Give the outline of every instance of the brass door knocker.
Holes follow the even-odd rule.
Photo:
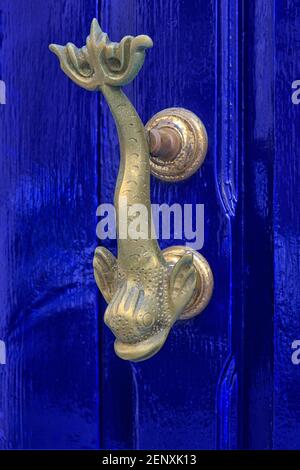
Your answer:
[[[153,229],[150,195],[150,171],[164,181],[178,181],[186,178],[195,172],[203,162],[207,149],[207,136],[203,123],[192,113],[182,108],[171,108],[159,113],[151,119],[145,128],[131,103],[121,90],[121,86],[128,84],[135,78],[143,64],[146,49],[152,47],[152,40],[146,35],[124,37],[120,43],[111,42],[94,18],[85,46],[80,49],[69,42],[66,46],[50,45],[50,50],[58,56],[63,71],[78,85],[88,90],[100,90],[106,98],[116,123],[121,151],[121,159],[114,200],[118,221],[118,215],[122,198],[126,198],[128,208],[134,204],[142,204],[147,210],[148,218],[147,229],[138,239],[128,234],[125,238],[118,236],[118,256],[117,260],[105,247],[97,247],[94,258],[94,271],[97,284],[108,304],[104,320],[115,335],[115,352],[121,358],[133,361],[141,361],[151,357],[161,349],[175,320],[190,318],[201,312],[209,302],[213,287],[213,276],[208,263],[196,250],[183,246],[171,247],[161,252],[156,239],[152,237]]]

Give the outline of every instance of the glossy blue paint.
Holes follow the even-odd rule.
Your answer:
[[[291,364],[292,342],[300,338],[299,255],[299,147],[297,137],[300,107],[291,103],[291,83],[299,77],[300,10],[296,0],[257,1],[225,0],[101,0],[66,0],[62,2],[31,0],[25,11],[20,0],[0,6],[0,80],[6,80],[7,105],[0,105],[1,121],[0,158],[1,165],[0,208],[1,219],[0,339],[7,343],[7,365],[0,365],[0,448],[231,449],[300,448],[299,366]],[[127,34],[149,34],[155,42],[138,77],[126,90],[145,122],[155,113],[169,106],[185,107],[195,112],[205,123],[209,138],[209,153],[201,170],[186,182],[171,185],[152,179],[152,202],[205,203],[205,243],[202,252],[211,264],[216,280],[213,301],[202,315],[188,322],[177,322],[162,352],[144,363],[132,364],[118,359],[113,352],[113,337],[102,321],[106,303],[98,297],[91,266],[95,246],[96,208],[100,202],[112,202],[119,161],[119,151],[115,127],[107,106],[99,95],[80,90],[63,75],[47,48],[48,42],[83,44],[93,15],[115,41]],[[162,241],[162,248],[185,240]],[[116,241],[103,243],[116,253]]]
[[[217,2],[202,2],[200,7],[197,2],[158,1],[153,9],[153,2],[125,0],[121,2],[102,2],[101,21],[104,28],[114,40],[118,40],[125,34],[150,34],[155,45],[148,54],[143,68],[133,85],[126,90],[145,122],[159,110],[172,106],[179,106],[193,110],[205,123],[210,141],[208,156],[201,170],[188,181],[171,185],[152,179],[152,201],[156,203],[205,203],[205,245],[202,251],[211,264],[215,278],[215,291],[211,304],[202,315],[188,322],[179,322],[173,329],[162,351],[151,359],[143,363],[133,365],[126,363],[115,357],[113,350],[113,337],[105,326],[102,332],[102,355],[105,359],[102,371],[102,387],[104,422],[101,442],[103,447],[155,449],[159,448],[215,448],[217,438],[217,395],[223,381],[220,377],[222,369],[225,381],[227,376],[227,365],[230,361],[230,348],[228,331],[231,317],[230,254],[231,245],[230,222],[216,188],[216,160],[221,150],[216,141],[218,65],[220,57],[216,60],[217,46]],[[101,183],[100,202],[112,201],[118,166],[118,145],[115,127],[107,107],[103,102],[102,108]],[[175,239],[161,242],[162,247],[186,242]],[[224,165],[228,166],[229,156],[226,151],[222,156]],[[127,388],[127,398],[120,384],[120,376]],[[225,184],[225,174],[219,174],[221,184]],[[105,245],[114,250],[116,244],[110,242]],[[224,114],[229,112],[226,102],[224,102]],[[120,424],[116,426],[116,413]],[[128,420],[128,409],[132,418]],[[232,392],[226,389],[226,396]]]
[[[273,412],[272,408],[273,380],[273,313],[274,309],[273,298],[274,292],[273,271],[273,179],[274,145],[275,139],[273,123],[274,115],[274,34],[275,21],[273,3],[259,0],[247,3],[245,12],[244,113],[243,201],[243,207],[240,221],[243,247],[242,282],[244,316],[243,321],[243,360],[242,364],[243,384],[242,394],[243,406],[243,431],[242,441],[245,448],[272,449]]]
[[[0,206],[1,232],[0,242],[1,264],[0,280],[1,292],[0,338],[5,341],[7,349],[7,365],[0,365],[0,448],[95,448],[99,447],[98,382],[98,341],[97,324],[98,294],[93,280],[92,259],[96,241],[95,233],[98,178],[97,167],[98,157],[97,146],[98,138],[97,95],[88,95],[72,85],[62,74],[48,49],[48,44],[54,40],[64,43],[71,38],[79,43],[83,43],[91,20],[97,11],[97,3],[91,0],[55,2],[29,1],[24,8],[24,2],[17,0],[13,2],[1,2],[1,44],[0,49],[1,77],[6,83],[6,105],[0,107],[1,119],[0,160],[1,164]]]
[[[275,133],[274,177],[273,193],[274,215],[274,367],[274,395],[273,412],[274,416],[273,447],[281,449],[287,448],[300,449],[300,365],[294,365],[291,360],[291,344],[300,338],[300,193],[299,185],[300,163],[299,131],[300,127],[300,106],[291,103],[291,83],[300,78],[300,58],[298,53],[300,46],[300,4],[296,1],[277,1],[275,10],[276,20],[275,40],[276,50],[276,65],[274,89],[275,93],[274,105],[275,111],[274,129]]]

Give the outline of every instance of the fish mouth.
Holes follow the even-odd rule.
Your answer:
[[[121,342],[120,340],[115,340],[114,346],[115,352],[117,356],[124,360],[128,360],[134,362],[139,362],[148,359],[153,356],[161,349],[165,342],[168,336],[169,330],[163,330],[145,340],[134,344],[130,343]]]

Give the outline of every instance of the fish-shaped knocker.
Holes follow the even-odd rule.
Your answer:
[[[207,262],[198,252],[186,247],[172,247],[161,252],[157,240],[153,236],[153,225],[150,196],[150,160],[149,141],[146,130],[135,109],[120,87],[133,80],[143,65],[146,50],[153,46],[152,40],[146,35],[124,37],[120,43],[111,42],[94,18],[85,46],[79,49],[72,43],[62,46],[51,44],[50,48],[58,57],[62,68],[66,75],[78,85],[88,90],[98,90],[102,92],[108,103],[116,124],[120,144],[121,158],[114,199],[115,208],[118,222],[122,202],[126,200],[128,211],[136,204],[143,205],[147,210],[147,221],[145,230],[137,238],[128,233],[126,237],[118,237],[118,259],[103,246],[96,249],[93,263],[96,282],[108,305],[105,314],[104,321],[116,336],[115,345],[115,352],[121,358],[133,361],[141,361],[151,357],[160,350],[166,340],[172,326],[187,309],[193,310],[192,316],[204,309],[210,298],[213,284],[211,271]]]

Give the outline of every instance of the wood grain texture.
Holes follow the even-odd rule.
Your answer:
[[[300,445],[299,371],[291,360],[291,343],[300,336],[300,267],[299,154],[298,135],[300,106],[291,104],[291,83],[300,78],[298,61],[300,8],[295,0],[262,1],[218,0],[101,0],[67,0],[46,2],[13,0],[0,7],[0,80],[6,81],[6,105],[1,105],[0,174],[0,303],[0,340],[6,341],[7,365],[0,365],[0,448],[200,449],[204,448],[297,449]],[[201,170],[185,183],[167,184],[151,178],[153,203],[205,203],[205,243],[201,252],[208,260],[215,276],[215,290],[211,304],[202,315],[190,321],[177,323],[162,351],[147,362],[133,365],[114,356],[113,336],[103,323],[104,301],[99,300],[92,269],[93,252],[96,245],[96,206],[101,202],[112,202],[119,163],[119,151],[116,129],[106,103],[97,95],[78,88],[63,75],[48,48],[49,42],[83,44],[94,15],[113,41],[129,34],[150,34],[155,47],[148,52],[144,67],[133,84],[124,88],[145,122],[164,107],[177,106],[193,110],[205,123],[209,138],[209,153]],[[173,239],[161,242],[161,248],[187,241]],[[116,240],[103,243],[116,255]]]
[[[262,0],[256,0],[245,4],[244,45],[244,81],[243,85],[244,99],[244,148],[243,171],[243,193],[240,217],[241,229],[242,262],[240,272],[242,294],[243,322],[241,332],[243,336],[242,365],[243,369],[242,400],[240,411],[242,416],[241,447],[253,449],[272,449],[273,405],[273,369],[274,353],[273,336],[274,332],[273,323],[274,307],[273,303],[274,285],[273,208],[274,147],[275,143],[274,116],[274,13],[273,2],[266,2]]]
[[[275,85],[275,127],[276,143],[274,165],[274,243],[275,289],[274,346],[275,350],[274,361],[274,427],[273,442],[274,448],[283,449],[300,449],[300,365],[294,365],[291,360],[292,351],[291,346],[294,340],[300,340],[300,191],[299,187],[300,161],[299,131],[300,127],[300,106],[293,104],[291,98],[292,92],[291,85],[294,80],[299,80],[300,74],[300,60],[299,56],[300,42],[300,6],[298,1],[276,1],[275,18],[276,66]]]
[[[7,89],[7,104],[0,108],[1,115],[0,170],[1,176],[0,195],[1,239],[0,243],[1,263],[1,291],[0,338],[7,343],[7,364],[0,367],[0,448],[98,448],[98,404],[97,365],[98,359],[97,314],[98,296],[93,277],[92,260],[95,244],[95,217],[97,202],[97,96],[83,92],[64,77],[48,47],[49,42],[65,43],[71,41],[83,44],[92,19],[96,14],[97,2],[93,0],[65,0],[61,2],[34,0],[27,2],[16,0],[12,2],[1,2],[1,43],[0,47],[1,79],[5,80]]]
[[[299,128],[299,108],[292,103],[292,82],[299,78],[299,60],[294,52],[299,49],[300,37],[299,27],[300,11],[296,1],[279,1],[273,2],[256,1],[248,3],[245,12],[245,148],[244,171],[244,254],[246,271],[244,281],[244,367],[243,406],[240,411],[243,415],[243,447],[255,449],[299,449],[300,443],[299,372],[291,360],[293,340],[299,339],[300,322],[299,311],[300,244],[299,239],[300,220],[299,215],[300,194],[298,180],[300,172],[299,159],[299,148],[297,132]]]

